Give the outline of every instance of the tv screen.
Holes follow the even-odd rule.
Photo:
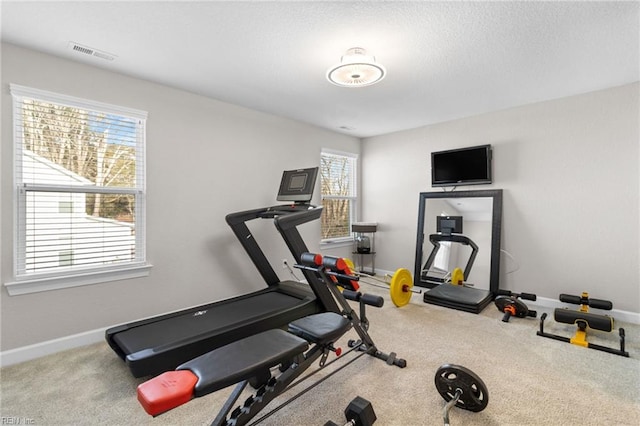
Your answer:
[[[432,186],[436,187],[443,186],[470,185],[475,184],[487,184],[492,183],[492,154],[491,145],[484,145],[465,148],[435,152],[431,154]]]
[[[279,201],[302,203],[307,203],[311,201],[313,194],[318,171],[318,167],[313,168],[301,169],[285,171],[284,170],[277,197],[278,202]]]

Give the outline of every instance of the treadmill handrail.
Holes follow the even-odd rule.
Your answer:
[[[322,211],[322,206],[317,206],[308,210],[302,210],[298,212],[289,212],[279,211],[277,215],[273,216],[274,207],[266,207],[233,213],[228,214],[225,219],[227,223],[230,227],[256,267],[268,286],[278,285],[280,279],[250,231],[245,222],[260,218],[267,218],[274,217],[274,221],[279,231],[282,222],[288,231],[287,235],[281,234],[295,259],[299,262],[299,257],[301,253],[308,251],[303,241],[303,247],[298,247],[299,253],[294,252],[291,245],[286,240],[287,236],[298,233],[295,227],[301,224],[309,222],[320,218]]]
[[[429,234],[429,238],[431,242],[436,241],[447,241],[456,242],[460,243],[464,245],[470,245],[474,250],[478,250],[478,246],[468,237],[464,235],[460,234],[443,234],[437,233],[439,234]]]
[[[478,252],[479,248],[472,239],[462,234],[446,234],[438,233],[438,234],[429,234],[429,240],[434,247],[423,268],[422,269],[423,272],[427,271],[427,277],[432,265],[435,260],[436,255],[440,247],[440,242],[444,241],[447,242],[456,242],[461,244],[470,246],[472,250],[463,274],[466,281],[468,278]]]
[[[274,219],[275,226],[279,231],[291,229],[297,226],[320,218],[323,210],[323,206],[314,206],[312,209],[304,210],[277,216]]]
[[[301,258],[301,254],[309,251],[296,226],[321,217],[323,206],[318,206],[313,209],[275,217],[274,223],[295,259],[296,263],[302,263]],[[303,269],[302,272],[317,298],[325,310],[333,312],[340,313],[341,310],[326,283],[315,273]]]

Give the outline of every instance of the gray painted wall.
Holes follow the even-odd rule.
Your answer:
[[[504,189],[502,247],[514,257],[519,267],[504,253],[501,258],[501,287],[514,291],[535,293],[540,297],[556,299],[560,293],[579,294],[587,290],[593,298],[612,299],[615,309],[640,313],[639,192],[639,83],[506,110],[367,139],[362,144],[363,221],[379,221],[379,230],[376,238],[379,268],[390,271],[403,266],[413,271],[419,192],[440,191],[430,186],[430,152],[489,143],[493,145],[494,184],[460,187],[468,190],[499,188]]]
[[[360,140],[282,118],[269,115],[133,78],[9,45],[2,44],[2,77],[1,216],[1,242],[2,258],[0,276],[3,283],[11,280],[12,268],[13,211],[12,206],[12,112],[9,82],[50,91],[148,111],[147,134],[147,180],[148,184],[147,227],[147,259],[154,265],[150,277],[9,297],[5,287],[1,288],[1,350],[7,350],[217,300],[263,288],[263,282],[224,220],[227,213],[275,204],[282,170],[319,165],[321,147],[359,153]],[[273,262],[279,266],[282,258],[292,258],[271,221],[258,221],[252,229]],[[303,235],[311,249],[319,250],[320,229],[318,221],[303,226]],[[276,272],[283,275],[282,269],[276,267]]]

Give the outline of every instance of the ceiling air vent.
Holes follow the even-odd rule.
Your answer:
[[[102,51],[85,46],[79,44],[74,42],[69,42],[69,48],[76,52],[110,61],[114,60],[116,56],[103,51]]]

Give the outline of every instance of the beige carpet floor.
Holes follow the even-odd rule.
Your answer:
[[[403,369],[386,365],[383,361],[367,356],[362,357],[263,421],[264,425],[323,425],[328,419],[340,424],[344,422],[343,409],[357,394],[371,401],[380,425],[442,425],[442,410],[445,403],[435,389],[434,376],[437,368],[446,363],[462,365],[474,371],[485,383],[489,392],[488,408],[478,414],[454,408],[450,415],[451,425],[640,425],[640,325],[617,323],[625,329],[630,359],[537,336],[538,319],[512,319],[508,324],[501,321],[502,315],[493,304],[477,315],[422,303],[420,295],[415,295],[409,305],[398,309],[391,303],[386,290],[363,284],[364,291],[383,295],[386,300],[384,308],[367,310],[371,323],[370,333],[379,349],[385,352],[393,351],[407,360],[408,366]],[[132,378],[124,363],[112,352],[106,343],[100,343],[0,369],[0,410],[2,424],[70,425],[202,425],[211,423],[232,388],[202,397],[155,418],[148,416],[136,400],[136,386],[144,380]],[[264,413],[336,368],[343,360],[331,365],[271,404]],[[618,347],[617,329],[614,333],[589,332],[588,341]],[[552,318],[545,322],[545,331],[570,336],[574,334],[576,327],[554,323]],[[356,337],[351,331],[341,341],[343,348],[347,339]]]

